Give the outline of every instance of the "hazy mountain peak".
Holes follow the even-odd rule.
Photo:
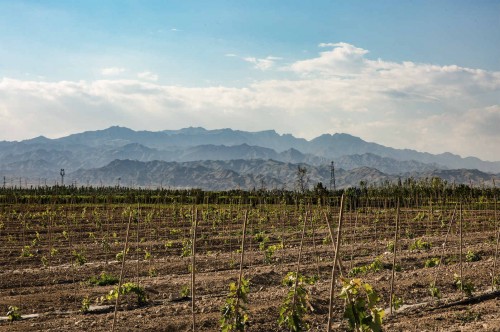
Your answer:
[[[0,142],[0,173],[10,176],[30,176],[43,177],[57,175],[60,168],[65,168],[69,174],[70,170],[98,168],[107,165],[115,159],[122,160],[127,159],[144,162],[151,162],[155,160],[168,162],[215,161],[239,160],[248,167],[251,160],[276,160],[281,162],[308,165],[307,167],[325,167],[321,171],[328,175],[330,162],[335,161],[335,166],[349,171],[361,167],[375,168],[389,176],[422,172],[431,172],[438,169],[478,169],[483,172],[500,173],[500,162],[487,162],[473,157],[465,158],[449,153],[437,155],[406,149],[396,149],[365,141],[358,137],[343,133],[321,135],[309,141],[289,134],[280,135],[273,130],[250,132],[227,128],[210,130],[200,127],[191,127],[178,130],[153,131],[136,131],[122,126],[113,126],[106,129],[83,132],[52,140],[42,136],[22,142]],[[254,174],[267,174],[273,170],[262,168]],[[46,160],[48,164],[33,163],[41,159]],[[120,164],[130,166],[139,164],[127,162]],[[271,163],[265,163],[266,167],[276,167]],[[11,163],[15,163],[20,167],[13,168]]]
[[[22,141],[22,142],[29,143],[47,143],[51,141],[52,140],[46,137],[41,135],[34,138]]]

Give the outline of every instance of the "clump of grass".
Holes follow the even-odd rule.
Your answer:
[[[460,290],[466,294],[466,296],[471,297],[473,292],[475,291],[475,287],[471,281],[463,280],[456,274],[454,274],[454,284],[456,289]]]
[[[377,272],[381,270],[384,266],[379,257],[378,257],[370,264],[358,267],[355,267],[349,271],[348,276],[352,277],[356,276],[360,274],[364,274],[370,272]]]
[[[119,279],[116,277],[103,271],[98,277],[94,276],[91,277],[88,282],[92,285],[97,286],[101,286],[114,285],[118,283]]]
[[[466,255],[466,261],[469,262],[475,262],[481,260],[481,258],[480,254],[476,253],[473,251],[469,250]]]
[[[9,306],[8,308],[7,317],[8,321],[12,322],[14,321],[21,320],[22,318],[19,307],[14,306]]]
[[[424,241],[421,239],[417,239],[411,244],[409,248],[411,251],[418,250],[427,250],[431,249],[431,244],[428,242]]]
[[[440,259],[436,257],[432,258],[431,258],[425,261],[425,267],[428,268],[430,268],[439,265],[440,261]]]

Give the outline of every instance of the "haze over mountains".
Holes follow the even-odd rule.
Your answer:
[[[406,149],[396,149],[369,142],[347,134],[322,135],[309,141],[288,134],[280,135],[274,131],[248,132],[230,129],[208,130],[201,128],[189,128],[156,132],[138,131],[116,126],[103,130],[89,131],[55,139],[40,137],[19,142],[0,142],[0,176],[5,176],[14,184],[13,178],[25,178],[23,184],[29,182],[34,185],[60,181],[59,170],[63,167],[66,172],[65,183],[101,185],[156,186],[185,188],[194,187],[213,190],[265,188],[294,189],[296,181],[298,164],[307,168],[308,184],[312,186],[321,181],[328,187],[330,180],[330,162],[335,161],[336,184],[339,188],[357,185],[362,181],[375,184],[384,181],[395,181],[400,177],[428,178],[438,176],[450,182],[492,185],[494,179],[500,172],[500,162],[491,162],[472,157],[465,158],[449,153],[435,155]]]

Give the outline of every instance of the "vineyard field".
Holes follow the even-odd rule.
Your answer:
[[[326,331],[330,305],[330,287],[336,244],[339,263],[336,271],[332,304],[332,331],[348,331],[348,322],[344,317],[345,300],[339,296],[343,281],[358,279],[371,285],[380,297],[376,307],[385,310],[382,328],[387,331],[500,331],[500,271],[498,259],[498,221],[496,197],[435,197],[431,195],[408,198],[396,196],[350,196],[345,192],[342,204],[340,194],[324,201],[303,197],[290,204],[277,198],[248,201],[235,199],[222,202],[139,202],[135,203],[97,202],[37,202],[3,200],[0,214],[0,331],[110,331],[114,323],[117,331],[191,331],[194,321],[196,332],[221,330],[221,311],[230,290],[230,283],[239,283],[240,265],[243,278],[249,280],[249,293],[245,302],[248,331],[288,331],[287,326],[279,326],[280,311],[289,290],[281,281],[291,272],[310,277],[313,281],[305,286],[307,303],[304,321],[310,331]],[[108,296],[119,284],[137,288],[116,298]],[[9,307],[15,307],[22,319],[9,321]],[[194,302],[191,289],[194,280]],[[391,287],[394,295],[391,308]]]

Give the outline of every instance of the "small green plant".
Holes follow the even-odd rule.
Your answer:
[[[123,284],[120,288],[119,294],[126,296],[130,294],[136,294],[137,298],[137,305],[141,305],[145,304],[148,300],[144,288],[132,282],[128,282]],[[115,300],[118,296],[118,287],[113,288],[107,295],[101,297],[100,300],[102,302]]]
[[[124,254],[123,250],[119,252],[115,255],[115,257],[116,261],[121,262],[123,260],[123,256]],[[127,251],[127,255],[129,251],[129,250],[128,248]]]
[[[463,323],[469,323],[473,322],[478,321],[481,319],[481,314],[477,312],[472,311],[469,307],[464,314],[463,312],[458,313],[455,315],[455,319],[462,322]]]
[[[394,250],[394,243],[393,241],[389,241],[387,244],[387,251],[389,252],[393,252]]]
[[[350,270],[348,274],[351,277],[357,276],[357,275],[366,273],[367,269],[367,265],[363,266],[357,267],[355,267]]]
[[[45,255],[43,255],[40,260],[41,260],[42,265],[45,267],[48,265],[48,260]]]
[[[431,258],[425,261],[425,267],[428,268],[430,268],[439,265],[440,261],[440,259],[435,257],[436,258]]]
[[[107,273],[103,270],[99,276],[100,277],[94,277],[96,276],[91,277],[88,282],[92,285],[99,286],[101,286],[114,285],[118,283],[118,278],[112,275]]]
[[[441,294],[439,289],[436,287],[435,283],[431,283],[429,286],[429,291],[431,296],[436,299],[440,299],[441,298]]]
[[[398,310],[404,303],[404,302],[403,298],[397,297],[397,296],[393,294],[392,299],[392,308],[393,306],[394,310]]]
[[[14,306],[8,306],[7,318],[9,322],[18,321],[16,320],[21,320],[22,318],[19,307]]]
[[[182,243],[182,246],[181,257],[190,257],[191,255],[192,246],[192,242],[191,239],[184,239]]]
[[[348,320],[349,327],[351,331],[361,332],[368,331],[373,331],[378,332],[382,331],[382,320],[384,316],[384,310],[378,307],[377,304],[380,300],[380,298],[375,290],[368,283],[364,283],[359,279],[350,279],[341,278],[343,286],[340,295],[341,298],[345,300],[344,318]]]
[[[74,262],[75,264],[80,266],[85,264],[87,261],[85,257],[82,252],[78,252],[75,250],[73,250],[72,253],[74,260]]]
[[[260,244],[263,243],[265,244],[266,243],[269,241],[269,237],[264,233],[266,232],[259,232],[254,235],[254,240],[258,243]],[[262,248],[261,250],[263,250]]]
[[[480,254],[476,253],[473,251],[469,250],[466,255],[466,261],[469,262],[475,262],[481,260],[481,258]]]
[[[268,245],[269,241],[270,241],[269,237],[264,233],[266,232],[260,232],[254,235],[254,239],[258,244],[259,242],[259,250],[264,253],[264,262],[268,264],[272,263],[272,258],[275,252],[278,250],[283,248],[282,243],[277,244],[273,245]]]
[[[415,233],[411,230],[408,227],[405,231],[405,234],[406,238],[411,239],[413,239],[415,237]]]
[[[151,267],[150,269],[149,267],[148,273],[149,277],[156,277],[158,276],[158,272],[155,267]]]
[[[349,271],[348,276],[352,277],[356,276],[360,274],[364,274],[370,272],[377,272],[381,270],[384,266],[379,257],[377,257],[371,264],[358,267],[355,267]]]
[[[470,281],[463,280],[456,274],[454,274],[454,284],[456,289],[460,290],[466,294],[466,296],[471,297],[475,289],[474,284]]]
[[[23,247],[21,251],[21,257],[33,257],[33,254],[31,252],[31,247],[28,245],[27,245]]]
[[[421,239],[417,239],[411,244],[409,248],[411,251],[418,250],[427,250],[431,249],[431,244],[428,242],[424,241]]]
[[[310,305],[309,300],[309,294],[306,286],[314,284],[317,281],[315,277],[308,277],[298,274],[298,280],[295,272],[289,272],[281,283],[289,289],[286,297],[280,309],[280,316],[278,320],[279,327],[285,326],[289,329],[296,332],[308,330],[309,326],[304,319]]]
[[[190,294],[190,287],[187,285],[183,285],[180,292],[180,296],[183,298],[185,298],[189,296]]]
[[[425,212],[422,211],[418,213],[413,219],[415,221],[420,221],[424,220],[426,216]]]
[[[275,252],[278,250],[283,248],[281,243],[278,244],[272,245],[271,245],[267,247],[264,253],[265,255],[265,259],[264,259],[267,264],[271,264],[272,262],[272,258]]]
[[[500,288],[500,276],[496,276],[498,277],[493,278],[492,285],[495,290],[499,290]]]
[[[82,299],[80,310],[81,313],[88,313],[89,311],[91,301],[90,300],[88,296],[86,296],[86,297]]]
[[[249,291],[249,280],[242,277],[240,287],[238,287],[236,283],[230,283],[230,290],[225,303],[221,309],[221,316],[220,323],[222,332],[239,331],[244,331],[248,323],[248,317],[246,305]]]

